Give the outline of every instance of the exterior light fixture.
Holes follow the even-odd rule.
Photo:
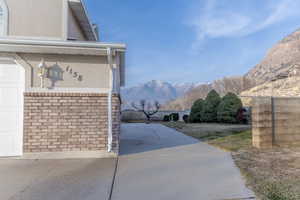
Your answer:
[[[44,78],[46,77],[47,69],[44,59],[43,58],[38,66],[38,75],[40,78],[41,83],[40,81],[40,87],[43,88],[44,88]]]

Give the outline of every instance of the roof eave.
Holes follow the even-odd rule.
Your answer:
[[[85,7],[84,3],[80,0],[68,0],[70,7],[78,21],[84,32],[84,33],[88,40],[93,41],[97,41],[98,39],[98,37],[89,18],[86,7]]]
[[[11,53],[9,52],[22,53],[34,53],[57,54],[62,54],[85,55],[107,55],[107,48],[111,48],[114,52],[126,52],[126,45],[124,44],[109,43],[91,42],[66,41],[34,40],[9,39],[5,38],[0,38],[0,52],[6,52]]]

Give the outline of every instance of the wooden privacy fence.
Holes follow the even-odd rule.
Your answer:
[[[253,99],[252,110],[252,124],[253,142],[253,146],[260,148],[271,148],[274,146],[281,146],[285,147],[296,146],[300,145],[300,98],[282,97],[257,97]]]

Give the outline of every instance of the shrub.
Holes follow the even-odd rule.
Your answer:
[[[190,122],[189,121],[189,115],[184,115],[183,117],[183,121],[186,123]]]
[[[211,90],[208,94],[205,100],[204,105],[203,111],[201,115],[201,120],[205,122],[217,122],[217,117],[218,107],[221,101],[221,97],[220,96],[215,90]]]
[[[170,115],[170,120],[175,122],[179,120],[179,114],[177,113],[173,113],[171,114]]]
[[[204,101],[203,99],[199,99],[195,101],[191,109],[191,112],[189,121],[193,123],[201,122],[201,115],[203,111],[204,105]]]
[[[242,103],[239,97],[233,93],[227,93],[222,99],[222,100],[218,107],[217,118],[219,122],[228,123],[238,123],[238,111],[242,109]]]
[[[249,114],[245,108],[240,108],[237,113],[237,122],[243,124],[248,124],[251,116]]]
[[[163,121],[168,122],[170,121],[170,116],[169,115],[165,115],[163,118]]]

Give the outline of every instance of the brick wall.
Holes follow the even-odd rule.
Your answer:
[[[34,92],[24,94],[24,153],[39,152],[53,152],[76,151],[96,151],[107,150],[108,116],[107,117],[108,110],[107,106],[108,104],[107,95],[94,93],[89,94],[81,93],[53,93]],[[119,119],[120,107],[120,102],[118,96],[113,96],[113,139],[114,151],[118,151],[118,137],[120,130],[120,123]]]
[[[253,146],[260,148],[270,148],[274,146],[293,146],[300,145],[300,98],[290,98],[278,97],[274,98],[267,97],[263,98],[255,98],[253,102],[252,117]]]

